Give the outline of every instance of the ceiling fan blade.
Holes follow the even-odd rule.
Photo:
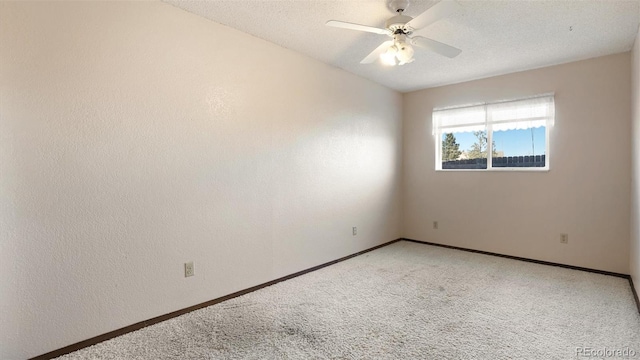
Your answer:
[[[347,29],[368,32],[385,35],[390,35],[391,31],[387,29],[378,28],[369,26],[351,23],[340,21],[334,20],[330,20],[326,22],[327,27],[328,26]]]
[[[438,3],[430,8],[407,23],[406,26],[414,30],[418,30],[423,28],[460,10],[461,6],[457,2],[453,0],[443,0]]]
[[[462,50],[440,42],[424,37],[417,36],[409,39],[411,44],[425,49],[430,50],[446,57],[453,58],[460,54]]]
[[[368,64],[372,63],[383,53],[391,46],[393,45],[393,41],[386,41],[379,46],[360,62],[362,64]]]

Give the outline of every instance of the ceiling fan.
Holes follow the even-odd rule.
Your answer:
[[[446,44],[420,36],[410,36],[415,31],[426,27],[437,21],[458,11],[461,7],[455,0],[443,0],[414,18],[402,14],[409,5],[409,0],[392,0],[390,6],[399,14],[388,19],[385,23],[385,28],[380,28],[357,24],[334,20],[327,21],[325,25],[335,27],[368,32],[391,36],[393,40],[385,41],[359,63],[364,64],[371,64],[379,57],[385,65],[403,65],[414,61],[414,51],[412,45],[429,50],[452,59],[460,54],[461,50]]]

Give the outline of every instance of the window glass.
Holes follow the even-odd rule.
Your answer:
[[[493,136],[494,150],[492,160],[492,167],[512,168],[521,167],[545,167],[546,157],[546,127],[538,127],[536,128],[499,131],[494,131]]]
[[[469,132],[444,133],[442,136],[442,169],[487,169],[487,156],[486,131],[471,131]]]

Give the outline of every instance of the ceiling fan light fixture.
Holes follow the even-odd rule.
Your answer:
[[[388,48],[386,52],[382,53],[380,56],[380,58],[383,64],[390,66],[394,66],[397,64],[396,61],[397,54],[398,50],[396,46],[397,45],[393,45]]]
[[[399,65],[402,65],[413,62],[415,60],[413,57],[414,53],[414,49],[408,44],[403,42],[404,43],[398,43],[396,46],[398,49],[396,56],[399,62]]]
[[[390,46],[387,50],[380,55],[380,58],[383,64],[389,66],[402,65],[410,63],[414,61],[413,54],[414,56],[414,49],[407,43],[403,41],[397,41],[394,45]]]

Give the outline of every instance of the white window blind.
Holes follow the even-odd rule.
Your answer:
[[[433,134],[481,131],[486,130],[490,125],[493,131],[498,131],[527,129],[553,125],[555,114],[554,98],[552,94],[533,98],[449,109],[434,110],[432,118],[433,122]]]

